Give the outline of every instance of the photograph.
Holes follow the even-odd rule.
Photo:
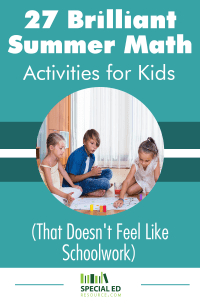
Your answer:
[[[54,106],[45,119],[40,129],[37,140],[38,157],[37,162],[40,174],[49,191],[64,205],[72,209],[85,214],[102,216],[115,214],[131,208],[144,199],[151,191],[159,178],[164,158],[164,145],[161,130],[155,118],[146,106],[133,96],[116,89],[100,87],[96,88],[90,88],[78,91],[64,98]]]

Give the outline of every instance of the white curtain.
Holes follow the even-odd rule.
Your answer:
[[[72,127],[71,138],[71,147],[72,151],[83,145],[83,137],[85,132],[89,129],[95,129],[99,132],[101,141],[100,146],[95,153],[96,161],[95,163],[102,167],[129,168],[138,154],[138,148],[141,142],[152,136],[155,140],[159,150],[159,154],[162,162],[163,156],[163,141],[160,129],[155,119],[149,110],[142,103],[132,96],[124,92],[114,89],[100,87],[102,88],[93,88],[82,90],[71,95],[71,108]]]

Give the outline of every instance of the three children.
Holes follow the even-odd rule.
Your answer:
[[[63,203],[68,205],[76,198],[80,197],[81,194],[84,195],[96,197],[102,197],[111,186],[110,181],[112,177],[112,171],[109,169],[102,170],[99,166],[94,166],[95,158],[94,153],[100,145],[100,139],[99,134],[96,130],[92,129],[86,132],[83,138],[83,146],[77,149],[69,156],[66,167],[66,170],[64,170],[60,161],[65,149],[65,140],[59,133],[51,133],[47,139],[47,148],[48,152],[45,158],[39,168],[39,170],[43,180],[51,192]],[[150,137],[139,145],[138,155],[127,177],[123,182],[121,191],[118,200],[114,202],[114,208],[123,207],[125,192],[129,195],[137,194],[143,191],[146,193],[150,192],[158,179],[160,174],[160,165],[158,155],[158,150],[155,141]],[[63,177],[63,183],[61,188],[59,172]]]

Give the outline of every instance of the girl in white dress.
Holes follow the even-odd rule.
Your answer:
[[[74,185],[72,181],[67,173],[64,169],[60,161],[61,156],[62,157],[65,150],[65,141],[62,135],[55,133],[50,133],[47,139],[47,148],[48,152],[42,163],[39,167],[39,171],[44,182],[47,187],[54,196],[61,202],[66,205],[70,205],[70,204],[74,199],[79,197],[82,193],[82,189],[80,186]],[[63,188],[62,189],[60,179],[60,173],[64,177],[67,182],[72,186]]]
[[[149,193],[152,189],[157,181],[160,175],[160,165],[158,155],[158,150],[155,142],[153,138],[149,137],[148,139],[140,144],[138,151],[138,156],[135,160],[134,164],[132,166],[130,171],[122,185],[122,188],[118,200],[114,202],[113,206],[117,208],[123,206],[125,193],[128,193],[129,196],[140,193],[140,192]]]

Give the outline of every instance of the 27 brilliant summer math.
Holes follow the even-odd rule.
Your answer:
[[[171,54],[175,53],[179,54],[183,53],[192,54],[192,45],[191,41],[184,39],[184,35],[179,33],[175,35],[164,36],[164,30],[163,33],[164,39],[158,40],[157,39],[149,40],[149,36],[142,34],[138,35],[138,32],[149,30],[151,30],[151,34],[157,29],[163,30],[167,28],[171,32],[175,27],[177,17],[174,11],[168,11],[165,16],[163,15],[135,15],[134,17],[130,11],[124,11],[121,9],[108,9],[104,12],[99,10],[98,14],[90,15],[84,15],[82,11],[78,10],[69,10],[66,13],[66,19],[62,21],[65,27],[66,25],[66,31],[72,30],[75,35],[76,30],[83,28],[87,31],[90,30],[106,30],[111,34],[111,39],[102,41],[95,39],[90,41],[80,40],[66,40],[50,39],[46,40],[24,39],[23,36],[15,34],[9,38],[9,45],[8,52],[12,54],[18,54],[22,52],[29,54],[41,53],[42,54],[63,54],[84,53],[98,54],[102,52],[106,54],[111,54],[113,48],[117,46],[117,42],[121,46],[122,41],[117,41],[112,39],[112,29],[127,29],[129,33],[133,31],[134,35],[130,34],[125,37],[126,40],[123,49],[123,53],[128,54],[146,53],[159,54],[167,53]],[[59,10],[43,10],[41,16],[36,10],[30,10],[25,14],[25,18],[29,18],[31,20],[26,24],[25,29],[43,29],[47,30],[54,26],[59,14]],[[30,35],[33,31],[29,31]]]

